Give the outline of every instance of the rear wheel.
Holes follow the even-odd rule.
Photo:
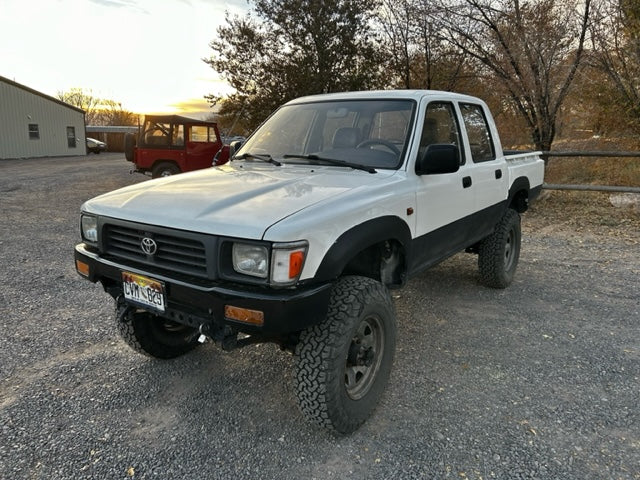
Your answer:
[[[160,162],[153,167],[152,172],[152,178],[156,178],[169,176],[174,175],[180,173],[180,169],[174,163],[168,162]]]
[[[322,426],[340,433],[352,433],[370,416],[380,399],[389,379],[395,349],[396,327],[394,306],[387,288],[378,282],[368,278],[354,276],[340,278],[334,287],[327,317],[323,322],[302,332],[296,351],[296,361],[295,386],[299,405],[302,411],[308,418]]]
[[[171,359],[182,355],[190,351],[200,344],[197,340],[199,335],[196,329],[159,317],[148,312],[129,307],[125,304],[119,304],[116,309],[116,319],[118,331],[123,340],[135,351],[153,357],[164,359]]]
[[[521,236],[520,215],[514,210],[509,208],[496,227],[493,233],[481,241],[478,248],[478,264],[483,283],[492,288],[506,288],[513,280],[518,263],[521,246]]]

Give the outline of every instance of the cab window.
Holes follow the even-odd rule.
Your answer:
[[[446,102],[432,102],[427,107],[421,138],[419,150],[419,156],[424,155],[429,145],[436,144],[447,144],[454,145],[458,148],[460,164],[464,164],[464,157],[459,126],[453,104]]]
[[[483,109],[480,105],[462,103],[460,106],[462,116],[467,133],[472,157],[474,163],[489,161],[495,159],[495,151],[488,124]]]

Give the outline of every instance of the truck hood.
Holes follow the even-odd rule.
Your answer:
[[[185,230],[242,238],[261,239],[268,228],[282,219],[308,207],[370,184],[380,182],[392,175],[396,171],[380,170],[374,174],[342,167],[332,167],[285,164],[279,167],[265,164],[251,164],[244,162],[239,165],[217,167],[144,182],[101,195],[86,202],[82,208],[84,212],[153,225],[160,225]]]

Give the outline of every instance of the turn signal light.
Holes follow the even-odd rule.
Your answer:
[[[225,317],[232,320],[257,326],[263,326],[264,322],[264,312],[260,311],[252,310],[229,305],[225,305]]]
[[[79,273],[84,276],[88,277],[90,273],[90,269],[89,265],[79,260],[76,260],[76,268],[78,272]]]
[[[293,279],[298,278],[302,270],[303,265],[305,256],[303,251],[295,251],[290,254],[289,263],[289,279]]]

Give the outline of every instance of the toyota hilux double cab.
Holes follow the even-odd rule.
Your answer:
[[[158,358],[171,358],[185,353],[211,338],[226,351],[260,342],[275,342],[295,356],[294,386],[298,402],[303,414],[320,425],[340,433],[353,432],[370,416],[385,389],[391,370],[396,341],[396,316],[390,289],[402,288],[412,276],[463,250],[478,256],[479,281],[492,288],[506,288],[514,278],[521,248],[521,215],[542,189],[544,165],[537,153],[504,154],[492,115],[481,99],[447,92],[402,90],[342,93],[305,97],[285,103],[252,134],[226,165],[129,186],[87,201],[81,208],[81,243],[75,247],[76,271],[91,282],[99,282],[116,303],[115,322],[124,341],[137,351]]]
[[[200,120],[178,115],[147,115],[138,136],[130,133],[125,135],[125,158],[135,165],[135,172],[149,174],[155,178],[211,167],[214,163],[223,164],[228,160],[228,147],[224,148],[216,122]]]

